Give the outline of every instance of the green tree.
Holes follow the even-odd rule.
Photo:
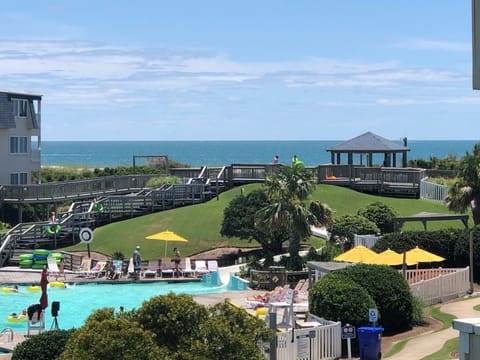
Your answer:
[[[375,234],[379,232],[378,227],[371,221],[361,216],[357,215],[345,215],[335,219],[332,228],[331,234],[331,238],[335,241],[339,241],[344,250],[348,250],[353,243],[355,234],[360,235]]]
[[[66,343],[74,330],[53,330],[51,331],[47,331],[27,339],[16,346],[12,355],[12,360],[45,360],[56,359],[64,351]]]
[[[259,210],[260,210],[268,205],[268,200],[267,196],[263,190],[259,189],[251,192],[246,195],[240,195],[234,198],[224,210],[224,216],[220,232],[222,236],[232,237],[236,237],[250,241],[255,241],[259,243],[263,250],[263,254],[266,258],[265,265],[271,265],[273,261],[273,255],[281,253],[283,243],[288,240],[288,233],[283,228],[275,229],[268,229],[255,226],[255,218]]]
[[[311,235],[310,225],[319,225],[319,219],[307,208],[306,201],[315,189],[315,184],[312,173],[297,163],[293,163],[292,167],[282,166],[278,172],[266,178],[264,188],[268,198],[269,203],[266,207],[259,211],[256,225],[262,228],[272,229],[286,229],[289,237],[289,252],[290,256],[289,260],[291,269],[297,269],[301,267],[301,260],[298,254],[301,242]]]
[[[457,181],[449,189],[449,193],[446,200],[447,205],[450,210],[458,212],[464,212],[471,209],[474,225],[480,225],[480,143],[475,145],[472,153],[467,152],[465,156],[460,161],[458,166]]]
[[[116,317],[113,313],[114,309],[102,309],[94,313],[86,320],[85,325],[75,331],[70,337],[65,346],[65,350],[58,359],[63,360],[97,360],[95,359],[112,360],[116,359],[135,360],[142,359],[146,360],[171,359],[166,348],[160,348],[155,341],[155,336],[151,331],[145,330],[137,323],[125,316],[120,316]]]
[[[369,220],[376,224],[377,226],[383,234],[388,233],[393,231],[394,227],[394,219],[397,215],[395,210],[391,207],[383,203],[379,202],[375,202],[368,205],[364,208],[358,210],[357,214],[364,217]]]

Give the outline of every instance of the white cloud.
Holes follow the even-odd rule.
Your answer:
[[[472,48],[472,44],[470,43],[455,42],[439,41],[420,39],[411,39],[395,44],[394,47],[401,48],[414,49],[434,51],[455,52],[471,52]]]
[[[364,88],[399,87],[414,83],[427,86],[465,81],[467,76],[447,70],[436,71],[426,68],[403,68],[395,61],[375,62],[313,58],[273,62],[241,62],[230,59],[224,55],[190,50],[152,49],[140,49],[86,41],[46,41],[42,40],[0,41],[0,74],[4,88],[39,92],[48,96],[49,102],[76,104],[104,105],[109,104],[128,106],[134,103],[154,101],[174,93],[190,94],[194,92],[205,93],[214,89],[224,92],[223,86],[251,86],[259,87],[273,84],[280,88],[306,87],[337,88]],[[196,100],[185,98],[172,101],[177,104],[197,104]],[[232,93],[233,98],[239,95]]]

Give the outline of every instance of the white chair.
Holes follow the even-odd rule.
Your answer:
[[[57,259],[55,257],[49,256],[47,259],[47,263],[49,275],[51,276],[55,276],[55,280],[58,280],[58,277],[63,277],[66,282],[66,278],[64,270],[60,270],[58,267],[57,262],[56,263]]]
[[[194,277],[196,274],[194,269],[192,269],[191,265],[191,261],[190,257],[185,257],[187,258],[182,258],[181,263],[181,267],[184,275],[193,274]]]
[[[27,324],[27,333],[26,337],[30,337],[33,333],[35,331],[39,334],[45,330],[45,325],[44,310],[42,309],[40,304],[29,305],[31,306],[27,310],[28,321]]]
[[[195,260],[195,274],[205,274],[209,273],[206,262],[205,260]]]
[[[208,260],[207,263],[207,265],[209,272],[213,272],[218,271],[218,261],[216,260]]]

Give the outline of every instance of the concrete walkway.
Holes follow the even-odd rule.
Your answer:
[[[423,335],[414,338],[408,341],[405,347],[398,353],[386,359],[391,360],[406,360],[421,359],[438,351],[442,348],[446,341],[459,337],[459,331],[452,328]],[[471,318],[480,317],[480,312],[473,309],[473,307],[480,304],[480,294],[475,294],[476,297],[473,297],[466,300],[460,300],[448,303],[439,307],[442,312],[454,315],[457,319],[466,318]]]

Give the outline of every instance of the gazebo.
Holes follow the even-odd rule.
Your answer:
[[[383,166],[388,167],[397,167],[397,154],[402,154],[402,167],[407,167],[407,152],[411,150],[407,146],[407,138],[403,138],[403,146],[382,137],[371,132],[367,132],[361,135],[344,142],[328,148],[327,151],[331,153],[331,164],[341,164],[341,154],[347,154],[348,162],[347,160],[348,165],[354,165],[354,154],[359,154],[359,165],[363,165],[363,157],[366,156],[366,166],[371,167],[373,164],[373,154],[383,154]]]

